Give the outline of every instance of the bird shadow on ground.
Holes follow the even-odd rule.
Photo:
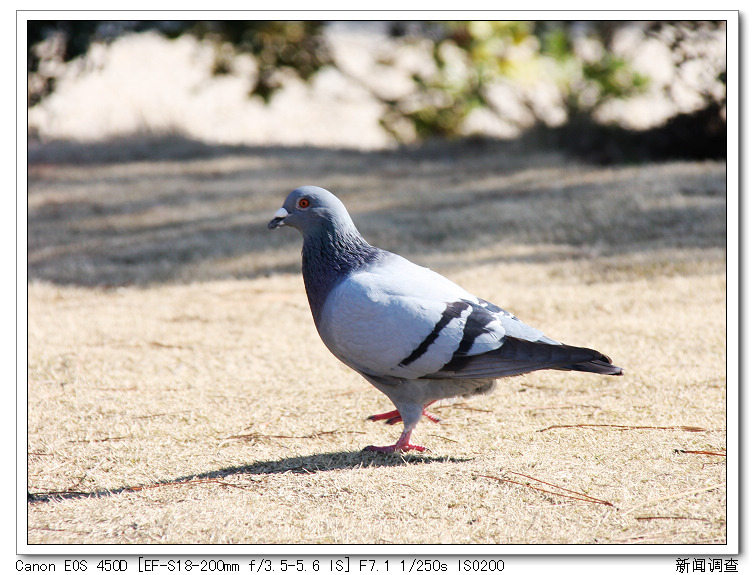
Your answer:
[[[133,493],[156,488],[206,484],[240,488],[247,488],[250,482],[243,483],[244,476],[263,476],[289,473],[307,475],[322,472],[344,470],[356,470],[364,468],[395,467],[414,465],[444,463],[463,463],[472,459],[443,456],[411,455],[398,453],[348,452],[344,451],[301,456],[265,461],[258,461],[248,465],[235,466],[138,485],[91,491],[56,491],[27,493],[27,503],[46,503],[56,501],[111,497],[124,493]],[[236,477],[237,483],[229,482]]]

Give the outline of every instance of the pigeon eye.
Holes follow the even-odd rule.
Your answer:
[[[297,207],[303,209],[309,207],[310,203],[309,199],[305,198],[300,198],[297,203]]]

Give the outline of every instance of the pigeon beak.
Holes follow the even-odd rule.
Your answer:
[[[283,225],[285,225],[284,221],[290,214],[285,208],[281,207],[274,215],[274,217],[268,224],[268,229],[275,229]]]

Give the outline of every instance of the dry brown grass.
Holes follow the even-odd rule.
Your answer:
[[[722,543],[726,541],[726,468],[725,165],[717,163],[679,163],[612,168],[578,166],[557,155],[528,155],[510,147],[439,147],[404,153],[360,154],[318,150],[213,150],[196,156],[190,148],[165,159],[116,156],[105,162],[60,162],[48,149],[32,153],[29,196],[28,543]],[[602,350],[628,371],[623,379],[548,371],[503,381],[493,396],[439,406],[442,424],[422,421],[415,434],[432,452],[420,456],[361,453],[363,446],[394,441],[400,429],[366,421],[365,416],[391,408],[387,399],[330,355],[316,336],[297,269],[299,238],[292,230],[270,233],[263,228],[290,188],[307,183],[322,185],[341,195],[367,239],[430,266],[561,340]]]

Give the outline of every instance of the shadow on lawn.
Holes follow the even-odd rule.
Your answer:
[[[502,142],[471,140],[373,152],[305,147],[210,146],[182,138],[146,140],[133,139],[93,145],[58,143],[32,146],[29,153],[28,186],[28,279],[67,285],[108,287],[265,276],[276,273],[299,273],[301,237],[294,232],[271,233],[266,225],[291,188],[304,184],[319,184],[342,195],[367,241],[414,259],[440,254],[448,261],[458,254],[463,259],[471,246],[499,251],[503,245],[539,245],[538,258],[563,261],[566,249],[573,257],[589,257],[594,252],[610,255],[675,248],[726,248],[726,168],[721,162],[698,168],[683,162],[606,168],[576,163],[555,152],[522,141]]]
[[[288,473],[308,475],[320,472],[343,470],[356,470],[364,468],[387,467],[441,463],[462,463],[471,459],[441,456],[372,453],[363,451],[357,452],[335,452],[257,462],[247,465],[230,467],[198,474],[179,477],[142,485],[120,487],[115,489],[86,492],[72,491],[27,493],[27,503],[43,503],[55,501],[110,497],[126,492],[137,492],[165,487],[175,487],[199,485],[203,484],[246,489],[253,487],[253,482],[243,480],[244,476],[259,476]],[[236,477],[236,482],[228,481]]]

